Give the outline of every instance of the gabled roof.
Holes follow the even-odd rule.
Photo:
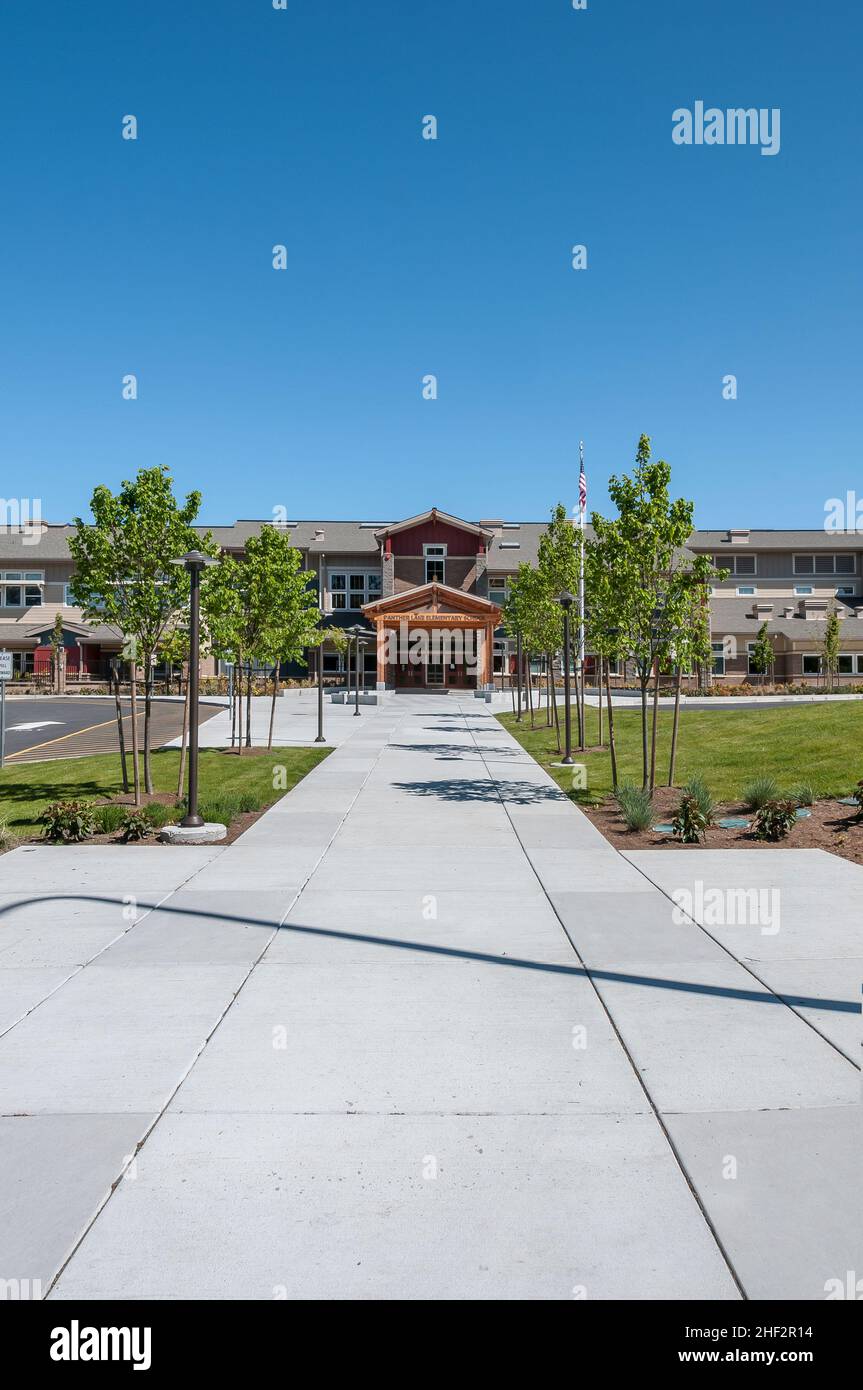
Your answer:
[[[459,518],[433,507],[425,512],[399,522],[387,525],[375,532],[375,537],[379,541],[392,534],[411,529],[428,521],[438,521],[444,524],[481,537],[488,541],[493,537],[494,533],[490,528]]]
[[[435,581],[427,583],[383,597],[363,606],[362,612],[373,617],[382,612],[410,611],[419,602],[429,598],[433,605],[442,601],[464,612],[486,615],[491,619],[500,614],[499,606],[486,599]]]

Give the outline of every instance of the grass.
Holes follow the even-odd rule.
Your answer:
[[[675,782],[678,786],[700,775],[717,801],[727,802],[739,799],[744,785],[757,776],[773,776],[781,789],[798,785],[804,775],[816,782],[821,796],[846,796],[863,773],[863,707],[857,702],[764,708],[681,710]],[[572,793],[571,769],[550,766],[559,759],[554,731],[540,724],[531,732],[529,718],[517,725],[513,714],[503,714],[499,720],[574,799],[600,803],[612,790],[608,747],[573,755],[587,766],[588,793]],[[619,779],[642,784],[640,711],[614,708]],[[667,782],[671,727],[671,709],[659,709],[657,787]],[[596,708],[586,709],[588,744],[598,736]],[[604,711],[603,734],[607,741],[607,720]]]
[[[17,836],[33,834],[39,831],[38,818],[42,810],[52,802],[72,798],[103,800],[123,793],[118,754],[101,754],[88,757],[13,765],[8,764],[0,773],[0,817]],[[236,808],[263,809],[278,800],[329,754],[330,749],[278,748],[265,756],[259,752],[247,757],[227,755],[211,749],[201,750],[199,760],[199,799],[202,805],[227,802]],[[179,768],[179,750],[156,750],[151,757],[155,792],[175,792]],[[273,767],[286,768],[285,786],[273,789]]]

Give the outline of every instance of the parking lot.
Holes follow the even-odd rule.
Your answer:
[[[6,697],[6,762],[11,763],[61,759],[118,750],[118,732],[114,698],[97,696],[77,697],[26,696]],[[152,743],[155,748],[180,735],[182,728],[183,702],[155,699],[152,708]],[[127,747],[131,747],[131,720],[129,697],[122,700],[124,735]],[[220,710],[218,705],[199,704],[200,722],[208,720]],[[143,734],[143,700],[138,700],[138,733]]]

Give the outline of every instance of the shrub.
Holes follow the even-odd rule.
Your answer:
[[[96,825],[101,833],[108,834],[116,832],[122,824],[127,808],[121,804],[113,803],[106,803],[93,806],[93,815]]]
[[[143,814],[151,828],[159,829],[172,822],[177,818],[177,808],[157,802],[153,802],[146,805],[143,809]]]
[[[50,841],[57,843],[75,843],[83,841],[96,833],[97,827],[92,804],[85,800],[68,800],[53,803],[46,807],[39,818],[42,824],[42,835]]]
[[[700,774],[695,774],[683,787],[683,794],[694,799],[705,822],[705,826],[709,826],[713,822],[715,806],[708,787],[704,779]]]
[[[692,794],[682,796],[675,818],[672,823],[674,837],[684,843],[696,843],[703,839],[707,828],[710,822],[702,809],[697,796]]]
[[[18,837],[11,830],[4,816],[0,815],[0,852],[14,848],[18,841]]]
[[[654,814],[652,798],[648,790],[637,787],[631,783],[624,783],[619,785],[615,792],[615,798],[627,827],[634,831],[643,831],[650,827]]]
[[[135,807],[127,811],[122,820],[121,840],[125,843],[143,840],[152,833],[152,825],[144,809]]]
[[[252,791],[227,792],[199,802],[199,813],[205,821],[229,825],[234,818],[243,813],[259,810],[260,804],[259,796]]]
[[[858,807],[858,818],[863,819],[863,779],[856,784],[851,796],[857,801]]]
[[[816,799],[816,792],[811,783],[805,782],[801,782],[792,787],[788,795],[788,799],[794,800],[798,806],[805,807],[812,806]]]
[[[753,836],[759,840],[777,841],[786,837],[797,821],[797,805],[795,801],[774,799],[766,802],[756,809],[753,827]]]
[[[756,811],[767,803],[775,801],[779,798],[779,790],[775,779],[770,776],[763,775],[754,779],[745,785],[742,792],[742,800],[747,809],[751,811]]]

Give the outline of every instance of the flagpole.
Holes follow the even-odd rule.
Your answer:
[[[581,691],[580,730],[582,747],[586,746],[585,711],[585,572],[584,549],[586,493],[584,466],[584,442],[579,441],[580,466],[579,487],[579,514],[580,548],[578,595],[578,664]]]

